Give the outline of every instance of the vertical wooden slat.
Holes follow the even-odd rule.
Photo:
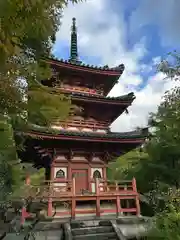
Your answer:
[[[28,217],[30,217],[30,212],[29,214],[26,210],[26,207],[24,206],[22,207],[21,216],[21,221],[20,222],[22,226],[25,222],[25,219]]]
[[[140,207],[139,196],[137,191],[136,180],[134,177],[132,181],[132,186],[133,190],[136,194],[135,199],[137,212],[136,210],[136,213],[138,217],[140,214]]]
[[[120,196],[117,196],[116,199],[116,204],[117,218],[121,212],[121,205],[120,200]]]
[[[125,201],[125,205],[126,209],[129,209],[129,199],[126,199]],[[124,186],[124,189],[127,193],[128,187],[128,185],[126,183]],[[129,215],[129,212],[126,214]]]
[[[71,168],[71,164],[72,163],[68,162],[68,180],[71,181],[72,179]]]
[[[103,177],[104,181],[103,186],[104,192],[107,192],[107,180],[106,167],[103,167]]]
[[[48,213],[47,213],[50,218],[52,215],[52,198],[50,196],[48,199]]]
[[[54,163],[52,162],[51,166],[50,179],[52,182],[54,179]]]
[[[27,173],[26,176],[25,183],[26,185],[30,185],[31,182],[29,173]]]
[[[91,167],[92,166],[88,165],[88,187],[90,192],[92,192],[92,188],[91,177]]]
[[[99,217],[100,217],[100,200],[99,195],[100,191],[99,186],[99,180],[97,177],[95,180],[95,185],[96,199],[96,216]]]
[[[97,178],[95,178],[95,189],[96,195],[99,195],[100,190],[99,187],[99,179]]]
[[[72,195],[75,196],[76,194],[76,188],[75,177],[73,177],[72,180]]]
[[[116,187],[116,191],[118,192],[119,188],[117,180],[115,183]]]
[[[75,177],[73,177],[72,180],[72,199],[71,210],[71,214],[72,218],[75,218],[75,214],[76,204],[76,197],[75,199],[76,195],[76,188]]]

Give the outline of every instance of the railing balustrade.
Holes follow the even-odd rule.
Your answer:
[[[66,179],[55,181],[46,181],[42,183],[44,184],[38,185],[29,185],[28,192],[29,195],[36,197],[42,197],[46,198],[50,197],[57,198],[64,196],[73,196],[73,195],[77,196],[86,195],[86,191],[83,192],[85,193],[76,193],[75,186],[76,188],[76,178],[74,178],[70,181]],[[114,195],[136,194],[137,193],[136,186],[134,186],[135,180],[129,181],[115,181],[99,179],[91,179],[90,183],[94,183],[95,185],[95,191],[90,194],[93,195],[102,195],[100,196],[113,194]]]
[[[99,91],[94,89],[86,88],[78,87],[74,87],[60,86],[56,86],[56,90],[57,89],[63,92],[77,92],[86,94],[91,95],[103,96],[103,91]]]
[[[53,201],[69,201],[71,210],[70,210],[71,217],[75,217],[76,213],[81,211],[76,211],[76,201],[82,200],[87,201],[96,200],[96,216],[100,216],[104,212],[115,213],[118,215],[123,212],[130,213],[134,213],[139,216],[140,212],[139,197],[136,187],[136,180],[134,179],[130,181],[114,181],[99,179],[91,179],[91,183],[95,183],[95,191],[90,194],[82,193],[76,193],[76,180],[74,177],[71,181],[67,180],[59,181],[48,181],[44,182],[44,185],[39,185],[33,186],[29,185],[27,186],[26,197],[30,196],[35,199],[45,199],[48,203],[48,215],[52,215]],[[102,200],[112,200],[116,202],[116,209],[102,210],[100,202]],[[135,207],[131,207],[121,208],[121,199],[129,201],[131,199],[135,199]]]
[[[53,124],[56,125],[60,125],[62,127],[66,128],[70,127],[85,128],[89,128],[93,130],[98,130],[96,129],[103,130],[108,130],[109,128],[108,123],[106,122],[101,122],[99,123],[91,121],[81,120],[69,120],[67,121],[59,121],[56,123]]]

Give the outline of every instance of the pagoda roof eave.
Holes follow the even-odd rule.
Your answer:
[[[96,133],[88,132],[70,131],[60,130],[58,131],[53,129],[49,129],[41,127],[36,127],[33,129],[29,130],[26,132],[17,132],[18,136],[20,134],[27,136],[37,139],[44,139],[65,140],[74,140],[79,141],[98,142],[102,142],[123,143],[133,143],[140,144],[144,142],[148,135],[148,130],[147,128],[141,129],[137,131],[120,133],[113,132],[107,133]]]
[[[131,104],[135,99],[136,98],[133,92],[131,92],[127,94],[116,97],[105,96],[97,95],[92,95],[85,93],[87,94],[81,93],[76,93],[78,92],[71,93],[69,96],[69,92],[67,92],[68,96],[75,100],[87,101],[96,102],[106,103],[113,104],[123,105],[127,105],[127,106]],[[57,93],[57,89],[52,88],[51,91]],[[62,93],[64,92],[62,91],[61,91]]]
[[[106,65],[106,66],[99,67],[97,66],[86,64],[83,63],[79,61],[78,62],[74,62],[66,60],[60,59],[61,60],[50,58],[46,58],[48,59],[43,59],[41,60],[51,65],[53,65],[61,68],[65,68],[78,71],[87,72],[95,74],[107,75],[108,76],[113,76],[116,78],[121,76],[125,68],[123,63],[118,66],[113,68],[113,67],[111,68]]]
[[[123,105],[131,105],[135,98],[135,96],[133,92],[130,93],[125,95],[124,95],[116,97],[107,97],[96,95],[90,95],[79,93],[72,93],[71,95],[72,99],[77,99],[82,101],[86,100],[87,101],[99,102],[104,103],[114,104]]]
[[[85,102],[95,104],[93,103],[102,104],[106,104],[109,108],[113,108],[114,110],[112,116],[107,118],[111,123],[115,121],[124,111],[128,112],[127,109],[132,103],[135,99],[136,98],[133,92],[130,93],[122,96],[116,97],[109,97],[97,96],[78,94],[72,94],[71,96],[72,100],[77,101],[83,101]]]

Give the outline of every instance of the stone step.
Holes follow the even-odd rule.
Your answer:
[[[92,234],[99,233],[103,233],[114,232],[113,227],[111,226],[98,226],[94,227],[95,226],[91,227],[87,227],[72,229],[72,234],[73,236],[77,235]]]
[[[118,239],[116,233],[114,232],[110,232],[106,233],[102,233],[90,234],[79,235],[73,236],[73,240],[109,240]]]

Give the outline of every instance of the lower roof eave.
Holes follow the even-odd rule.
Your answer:
[[[146,137],[147,136],[138,137],[140,136],[134,137],[136,136],[130,137],[131,136],[125,137],[109,137],[106,135],[102,136],[102,133],[101,136],[80,136],[74,135],[76,136],[71,135],[67,135],[61,134],[57,135],[51,134],[45,134],[37,132],[24,132],[23,135],[31,137],[37,139],[45,139],[64,140],[71,140],[82,141],[93,142],[97,142],[122,143],[141,144],[145,141]]]

